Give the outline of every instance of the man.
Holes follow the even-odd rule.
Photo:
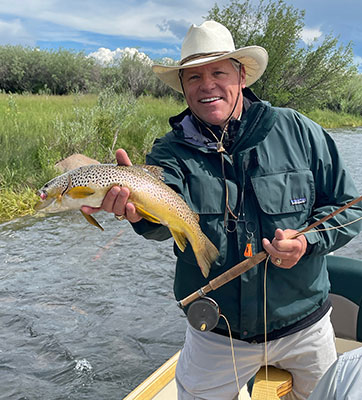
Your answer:
[[[308,400],[358,400],[362,399],[362,388],[361,384],[362,380],[362,347],[341,354],[324,375],[312,393]]]
[[[177,300],[182,299],[250,255],[265,249],[271,256],[264,283],[265,263],[259,264],[246,273],[211,293],[231,327],[240,386],[244,385],[265,362],[264,327],[267,333],[268,364],[289,370],[293,376],[293,391],[287,399],[306,399],[322,375],[336,359],[333,330],[329,319],[330,305],[328,298],[329,284],[324,255],[346,243],[360,231],[358,224],[289,239],[292,234],[335,210],[359,195],[339,156],[334,142],[322,128],[294,110],[274,108],[257,98],[248,87],[262,75],[267,65],[267,51],[261,47],[251,46],[236,50],[230,33],[222,24],[207,20],[200,26],[191,26],[183,43],[180,63],[176,66],[155,65],[153,69],[160,79],[176,90],[184,93],[189,108],[169,121],[173,130],[156,142],[146,161],[163,167],[166,183],[182,195],[191,208],[200,215],[200,227],[220,251],[220,256],[212,265],[209,277],[205,279],[197,265],[191,246],[187,246],[183,253],[175,246],[177,260],[174,289]],[[227,326],[223,319],[212,332],[200,332],[188,326],[176,373],[179,399],[233,399],[237,394]],[[125,188],[113,187],[105,198],[101,208],[117,215],[125,215],[138,233],[152,239],[162,240],[171,237],[168,228],[142,220],[128,199],[129,191]],[[324,224],[324,228],[340,225],[361,216],[361,208],[353,207],[331,222]],[[119,164],[129,165],[130,161],[123,149],[116,153]],[[263,306],[264,284],[266,285],[266,311]],[[98,210],[83,208],[85,212],[91,213]]]

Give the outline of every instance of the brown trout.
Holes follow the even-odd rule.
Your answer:
[[[104,197],[110,188],[116,185],[127,187],[130,191],[129,201],[133,203],[141,216],[149,221],[167,226],[180,250],[184,251],[188,240],[191,245],[202,273],[206,278],[209,274],[210,266],[218,256],[218,250],[200,229],[199,222],[199,215],[193,212],[179,195],[162,181],[162,168],[154,166],[122,166],[106,164],[84,166],[65,173],[53,179],[44,185],[37,193],[40,199],[35,208],[48,213],[54,213],[63,211],[79,209],[83,206],[100,207]],[[87,221],[103,230],[94,217],[82,212]]]

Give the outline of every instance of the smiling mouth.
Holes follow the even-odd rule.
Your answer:
[[[199,101],[204,104],[207,103],[211,103],[215,101],[221,100],[222,98],[218,96],[216,97],[204,98]]]

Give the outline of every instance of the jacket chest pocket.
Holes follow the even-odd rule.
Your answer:
[[[312,209],[315,199],[315,188],[313,175],[311,171],[306,170],[301,171],[285,172],[263,176],[251,177],[252,186],[257,199],[258,204],[261,210],[261,227],[263,236],[269,238],[273,237],[276,228],[287,229],[299,229],[306,224],[308,218],[311,214]]]
[[[185,199],[193,211],[200,215],[200,227],[203,232],[219,250],[219,257],[212,266],[213,271],[218,269],[225,264],[227,258],[228,240],[224,230],[224,216],[226,203],[225,190],[225,183],[222,178],[211,176],[207,174],[189,174],[186,178],[185,184],[187,188],[185,191]],[[191,246],[187,246],[183,253],[175,246],[175,252],[180,261],[186,262],[190,264],[196,264],[196,262]],[[228,201],[230,207],[235,207],[237,199],[237,185],[228,180]]]
[[[226,204],[225,187],[225,183],[222,178],[215,177],[204,174],[190,174],[187,178],[186,183],[188,187],[188,198],[187,200],[193,210],[200,215],[209,214],[224,214]],[[227,181],[228,189],[228,203],[231,209],[236,208],[237,194],[237,185],[231,181]]]

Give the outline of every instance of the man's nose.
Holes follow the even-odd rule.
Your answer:
[[[214,87],[215,89],[215,79],[211,76],[207,75],[202,77],[200,88],[203,90],[212,90]]]

